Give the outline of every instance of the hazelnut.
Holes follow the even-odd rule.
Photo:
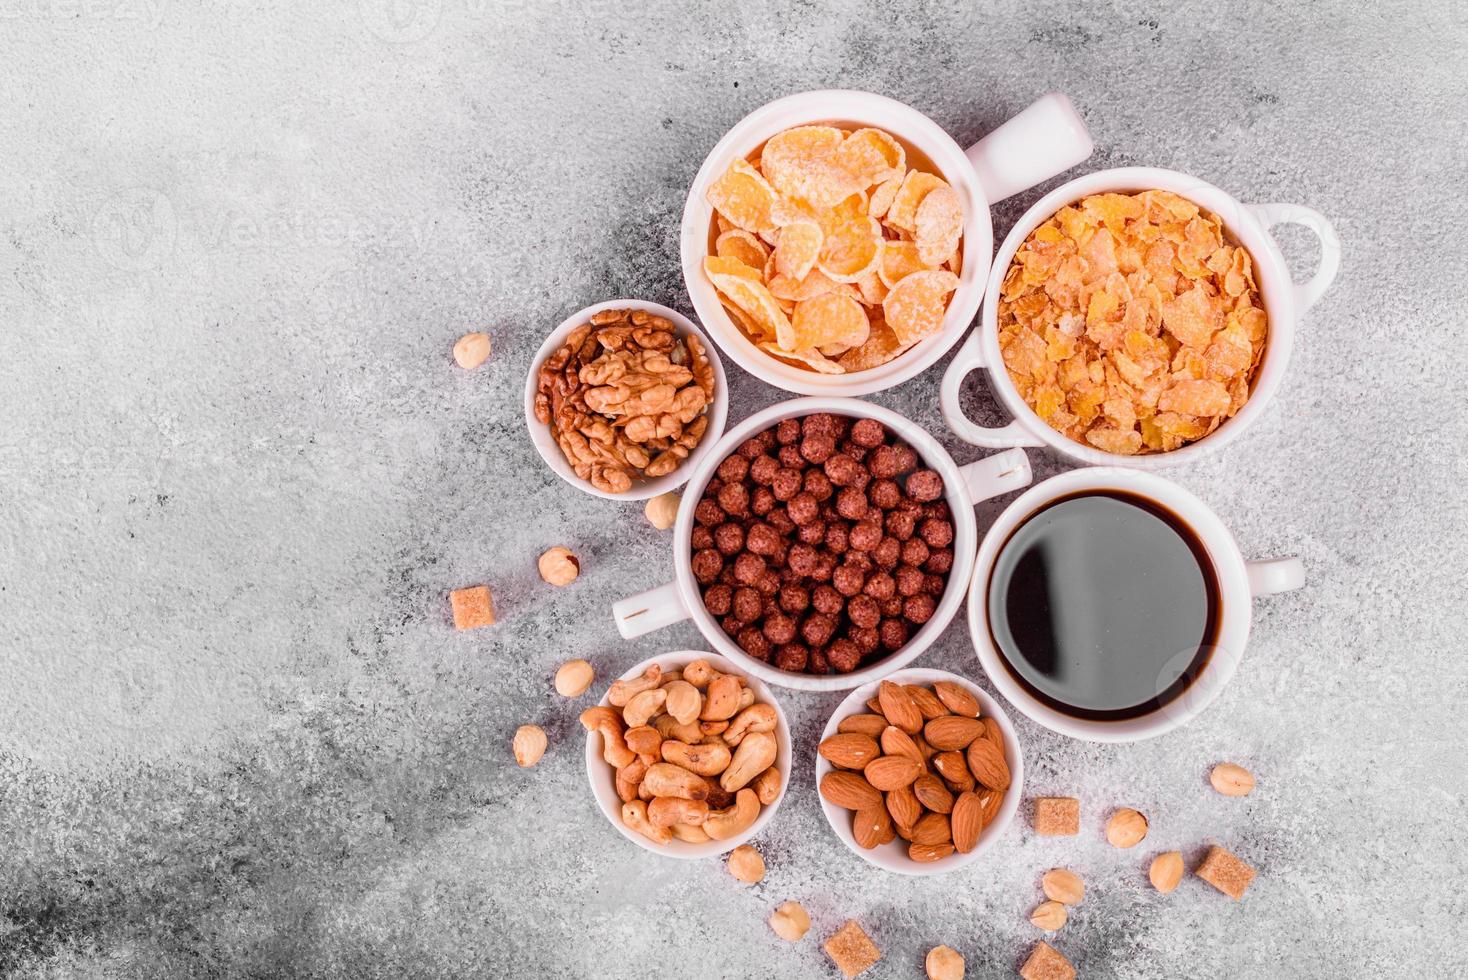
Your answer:
[[[644,512],[647,519],[657,530],[665,530],[670,528],[675,522],[681,498],[678,493],[671,491],[648,499],[645,506]]]
[[[522,725],[516,731],[513,738],[512,749],[517,764],[523,768],[533,767],[540,761],[547,747],[547,735],[538,725]]]
[[[554,682],[556,691],[563,697],[572,698],[578,697],[587,691],[594,679],[594,670],[591,664],[582,658],[565,662],[557,671]]]
[[[1068,914],[1065,905],[1057,901],[1050,900],[1043,903],[1034,909],[1030,916],[1030,920],[1036,927],[1046,931],[1054,931],[1059,929],[1067,922]]]
[[[937,947],[929,951],[925,960],[925,968],[928,980],[963,980],[965,972],[965,961],[961,954],[946,945]]]
[[[1148,822],[1146,817],[1138,811],[1128,808],[1120,808],[1112,815],[1107,824],[1106,835],[1109,842],[1116,848],[1130,848],[1141,842],[1146,837],[1148,830]]]
[[[729,873],[739,881],[750,884],[758,883],[765,876],[765,862],[759,852],[752,846],[745,844],[734,849],[729,855],[727,865]]]
[[[805,935],[811,926],[810,918],[806,911],[798,902],[788,901],[778,907],[769,919],[770,927],[782,938],[789,942],[797,942]]]
[[[463,335],[453,346],[453,356],[458,366],[466,370],[477,368],[489,358],[492,348],[491,340],[487,334],[480,332],[474,332]]]
[[[575,581],[579,574],[580,568],[579,559],[565,547],[556,546],[548,550],[541,555],[538,561],[539,572],[544,581],[552,585],[560,587],[566,586]]]

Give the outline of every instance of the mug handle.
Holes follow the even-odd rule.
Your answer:
[[[975,504],[999,495],[1028,486],[1032,481],[1032,472],[1027,455],[1023,449],[1014,448],[959,467],[959,471],[968,490],[971,500]]]
[[[1249,204],[1250,209],[1263,225],[1266,232],[1278,224],[1298,224],[1310,230],[1319,239],[1320,255],[1317,271],[1307,282],[1293,285],[1296,307],[1302,313],[1316,304],[1333,283],[1339,271],[1341,252],[1340,240],[1332,224],[1324,215],[1306,206],[1280,203]]]
[[[1305,568],[1300,559],[1294,557],[1276,558],[1277,559],[1250,560],[1245,562],[1247,579],[1251,595],[1255,597],[1270,595],[1295,590],[1304,586],[1306,582]]]
[[[1049,92],[965,151],[988,202],[991,206],[1084,161],[1093,153],[1094,143],[1082,119],[1069,98],[1061,92]]]
[[[619,632],[624,639],[633,639],[690,618],[691,614],[681,597],[676,580],[615,602],[612,610]]]
[[[973,370],[986,367],[981,350],[980,326],[973,329],[945,372],[940,389],[940,408],[947,425],[961,440],[983,448],[1002,449],[1017,447],[1039,447],[1045,443],[1024,429],[1017,420],[998,428],[983,427],[973,422],[964,414],[960,399],[961,386],[965,377]]]

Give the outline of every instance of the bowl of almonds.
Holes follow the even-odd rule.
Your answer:
[[[722,364],[703,333],[686,317],[660,304],[620,298],[590,306],[568,317],[546,339],[532,362],[524,396],[528,430],[540,456],[561,478],[591,495],[614,499],[640,500],[656,496],[683,484],[695,463],[723,434],[728,408],[727,384]]]
[[[972,861],[1004,834],[1017,809],[1022,793],[1023,761],[1014,727],[996,701],[971,681],[949,672],[911,668],[853,690],[832,715],[817,750],[816,777],[823,812],[835,832],[852,851],[878,867],[909,875],[934,875],[956,870]]]
[[[587,733],[586,766],[593,793],[604,815],[625,838],[648,850],[675,858],[694,859],[727,853],[754,836],[770,821],[783,798],[793,755],[786,716],[763,681],[737,673],[734,663],[720,656],[699,651],[681,651],[654,657],[634,667],[613,683],[598,705],[581,713],[580,720]]]

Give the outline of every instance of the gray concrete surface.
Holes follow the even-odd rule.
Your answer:
[[[394,0],[309,4],[223,0],[6,0],[0,3],[0,654],[0,972],[29,977],[279,976],[710,977],[835,976],[818,944],[849,916],[862,921],[886,953],[872,977],[919,977],[924,951],[945,942],[966,954],[972,976],[1010,976],[1038,934],[1026,919],[1046,867],[1073,866],[1091,890],[1055,942],[1089,977],[1464,976],[1465,854],[1465,560],[1464,257],[1468,9],[1462,4],[966,4],[713,5]],[[1218,508],[1250,554],[1301,553],[1311,570],[1305,591],[1258,603],[1254,640],[1238,677],[1210,713],[1182,733],[1127,748],[1076,744],[1020,722],[1033,793],[1079,794],[1086,824],[1078,840],[1038,840],[1021,827],[971,871],[919,882],[876,872],[846,852],[822,821],[807,762],[761,845],[771,870],[759,887],[740,887],[715,863],[659,861],[613,834],[587,794],[575,711],[549,685],[563,658],[588,656],[605,679],[651,653],[700,644],[688,626],[628,644],[614,634],[608,603],[669,575],[667,544],[635,507],[583,497],[542,467],[522,429],[520,387],[543,332],[581,305],[625,294],[687,307],[674,243],[684,192],[703,156],[729,124],[774,96],[830,85],[869,88],[914,103],[968,142],[1052,87],[1074,96],[1099,144],[1086,169],[1143,162],[1194,172],[1250,200],[1302,201],[1334,218],[1346,249],[1339,284],[1304,322],[1284,390],[1246,440],[1175,476]],[[1152,852],[1222,842],[1260,868],[1247,901],[1235,905],[1194,880],[1162,898],[1144,880]],[[501,625],[457,635],[447,620],[446,590],[485,580],[497,589]],[[941,430],[935,391],[942,365],[876,400]],[[1124,803],[1147,811],[1154,831],[1136,852],[1114,852],[1100,836],[1106,813]],[[585,575],[563,592],[538,582],[534,556],[563,542],[584,556]],[[1226,757],[1257,771],[1260,790],[1243,802],[1213,795],[1205,771]],[[816,927],[795,947],[775,939],[763,919],[786,898],[806,903]],[[805,754],[839,696],[785,696]],[[522,722],[544,724],[553,744],[537,770],[515,768],[508,740]],[[474,374],[451,366],[453,339],[475,327],[494,335],[494,359]],[[979,673],[958,624],[918,664]],[[733,419],[780,397],[734,371]],[[1314,246],[1287,233],[1284,246],[1303,272]],[[997,209],[1002,233],[1038,191]],[[944,435],[961,461],[980,455]]]

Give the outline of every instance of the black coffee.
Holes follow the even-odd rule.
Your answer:
[[[1219,606],[1217,579],[1202,543],[1180,518],[1150,501],[1123,491],[1088,491],[1050,502],[1019,526],[1002,547],[990,579],[987,600],[993,640],[1013,678],[1033,696],[1060,712],[1092,720],[1121,720],[1143,716],[1178,697],[1204,670],[1217,636]]]

